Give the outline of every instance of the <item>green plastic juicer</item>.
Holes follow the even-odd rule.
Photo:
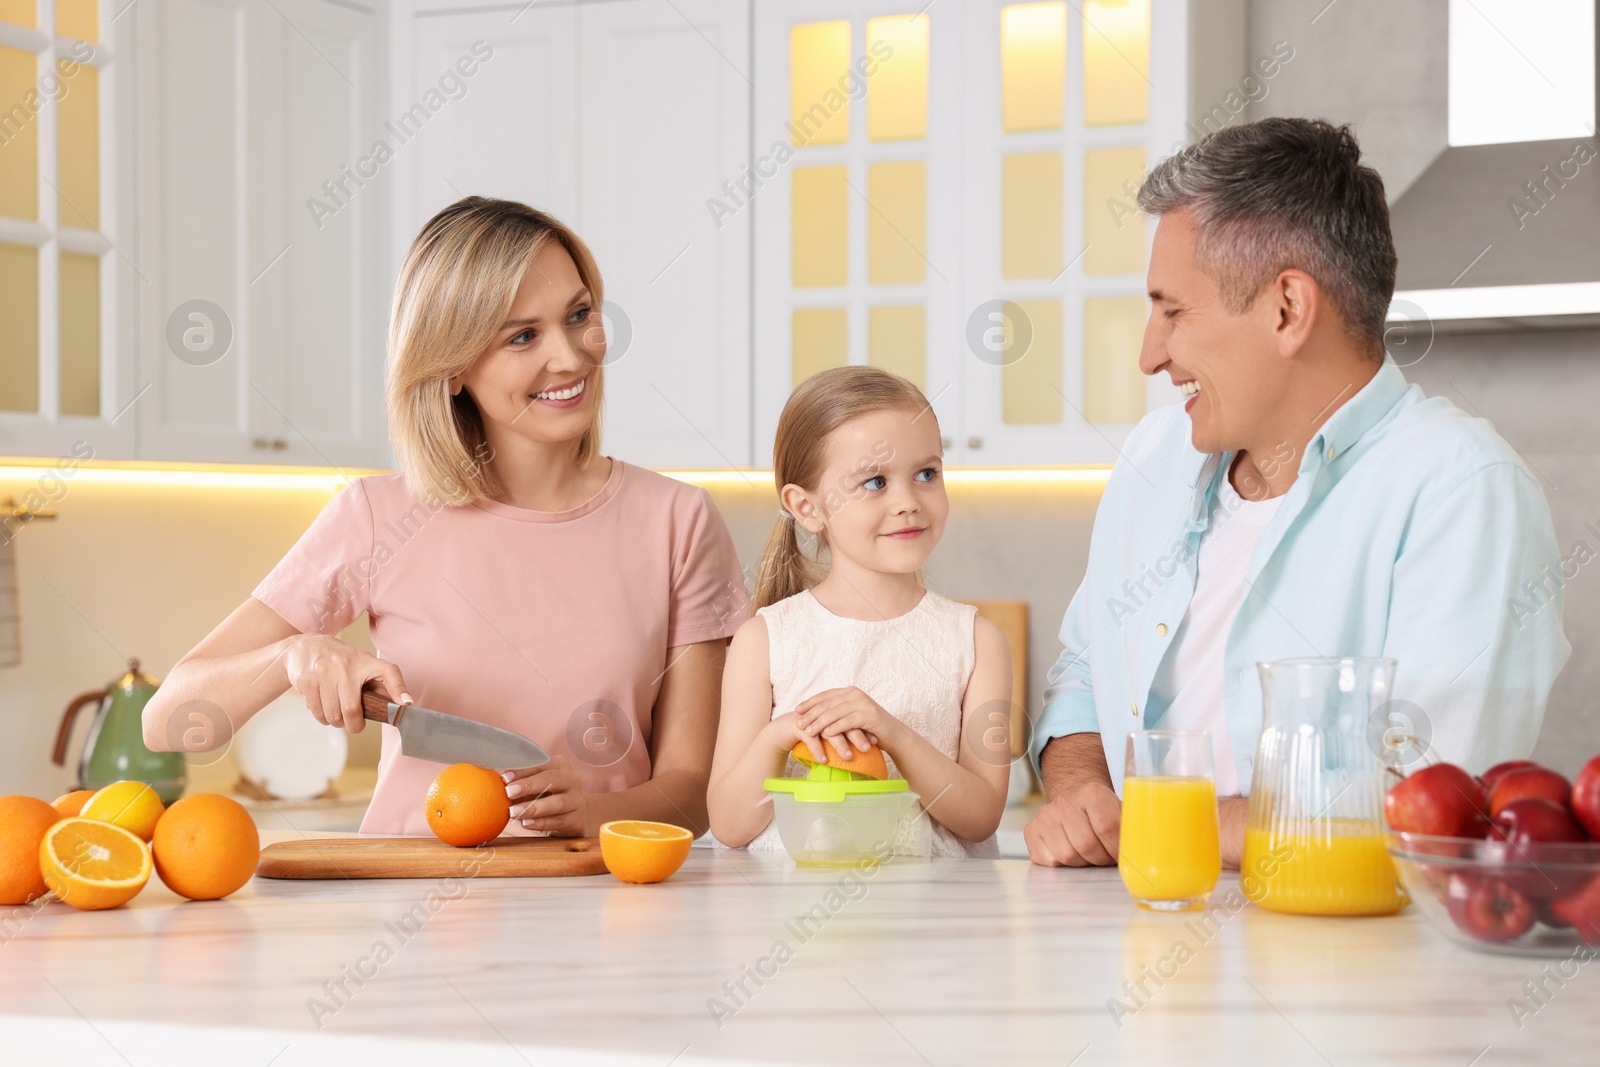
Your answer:
[[[905,792],[910,786],[904,779],[879,780],[860,773],[824,764],[814,764],[805,778],[776,777],[764,779],[764,787],[768,792],[791,794],[799,801],[808,803],[841,802],[852,796],[866,796]]]
[[[825,764],[816,764],[804,778],[766,778],[764,784],[774,809],[774,821],[786,851],[796,863],[807,866],[864,868],[901,854],[902,820],[915,812],[919,798],[904,779],[882,780]]]

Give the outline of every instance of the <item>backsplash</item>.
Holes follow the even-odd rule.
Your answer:
[[[326,488],[195,487],[78,482],[54,502],[58,518],[28,525],[15,540],[21,623],[22,665],[0,669],[0,720],[9,726],[11,741],[0,750],[0,790],[52,797],[69,789],[85,726],[79,726],[67,768],[50,765],[48,755],[62,709],[73,696],[119,677],[127,657],[137,656],[156,678],[239,604],[314,518],[331,494]],[[1600,551],[1585,523],[1600,520],[1600,430],[1593,427],[1582,398],[1600,395],[1599,331],[1439,337],[1425,360],[1406,372],[1430,393],[1444,393],[1465,409],[1471,403],[1491,417],[1545,478],[1563,551],[1585,537]],[[951,486],[951,520],[926,572],[930,586],[953,598],[1026,600],[1030,606],[1029,697],[1037,705],[1047,669],[1060,651],[1055,632],[1085,567],[1099,484],[1032,485],[1004,481]],[[1574,772],[1583,757],[1600,750],[1600,720],[1589,708],[1600,670],[1585,653],[1600,639],[1600,581],[1583,569],[1567,586],[1566,626],[1575,656],[1559,680],[1535,756],[1560,770]],[[720,480],[708,488],[727,521],[749,576],[778,513],[772,486]],[[376,762],[376,730],[351,739],[352,765]],[[231,762],[208,757],[204,778],[211,787],[233,780]],[[29,485],[0,480],[0,496],[24,494]],[[358,644],[366,641],[364,622],[343,635]]]

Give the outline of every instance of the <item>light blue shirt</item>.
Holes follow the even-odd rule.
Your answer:
[[[1240,783],[1246,793],[1263,714],[1256,662],[1308,656],[1388,656],[1398,660],[1393,697],[1421,709],[1436,756],[1478,773],[1497,761],[1530,755],[1552,684],[1572,651],[1562,631],[1563,585],[1575,575],[1582,545],[1562,559],[1543,492],[1533,473],[1486,419],[1469,417],[1444,398],[1427,398],[1388,360],[1369,383],[1330,416],[1299,458],[1298,475],[1255,548],[1224,654],[1224,702],[1229,740]],[[1096,515],[1086,574],[1061,623],[1063,652],[1052,670],[1029,748],[1036,771],[1043,748],[1051,738],[1098,730],[1120,794],[1128,731],[1157,728],[1146,707],[1155,675],[1179,630],[1195,588],[1197,551],[1213,515],[1212,500],[1235,455],[1201,453],[1191,445],[1189,417],[1180,405],[1153,411],[1132,431],[1108,482]]]

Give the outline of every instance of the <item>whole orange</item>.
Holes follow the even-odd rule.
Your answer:
[[[40,844],[48,829],[62,817],[53,806],[35,797],[18,795],[0,797],[0,905],[16,905],[26,903],[50,891],[41,872],[39,854]]]
[[[447,768],[436,777],[425,795],[425,813],[429,827],[441,840],[458,847],[471,847],[484,844],[499,836],[510,820],[510,804],[503,781],[495,771],[465,763],[458,763]]]
[[[88,800],[95,794],[94,790],[81,789],[72,791],[57,798],[52,804],[62,818],[78,817]]]
[[[243,886],[253,875],[259,859],[260,847],[258,830],[248,811],[234,799],[216,794],[197,794],[183,797],[167,808],[157,823],[151,843],[155,869],[164,884],[178,894],[198,901],[223,898]]]

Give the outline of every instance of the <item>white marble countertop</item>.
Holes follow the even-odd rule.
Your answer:
[[[871,874],[797,868],[785,857],[695,849],[679,874],[658,886],[628,886],[610,878],[323,882],[255,880],[225,902],[182,903],[156,882],[125,909],[83,914],[58,903],[0,914],[0,1061],[23,1064],[236,1064],[281,1067],[312,1063],[481,1064],[815,1062],[850,1064],[1341,1064],[1476,1065],[1593,1063],[1600,1034],[1600,969],[1585,965],[1519,1025],[1507,1004],[1556,962],[1478,954],[1448,943],[1413,910],[1388,919],[1294,919],[1246,906],[1203,928],[1196,918],[1138,913],[1113,870],[1048,870],[1017,860],[892,863]],[[1237,892],[1237,879],[1225,874],[1215,901]]]

